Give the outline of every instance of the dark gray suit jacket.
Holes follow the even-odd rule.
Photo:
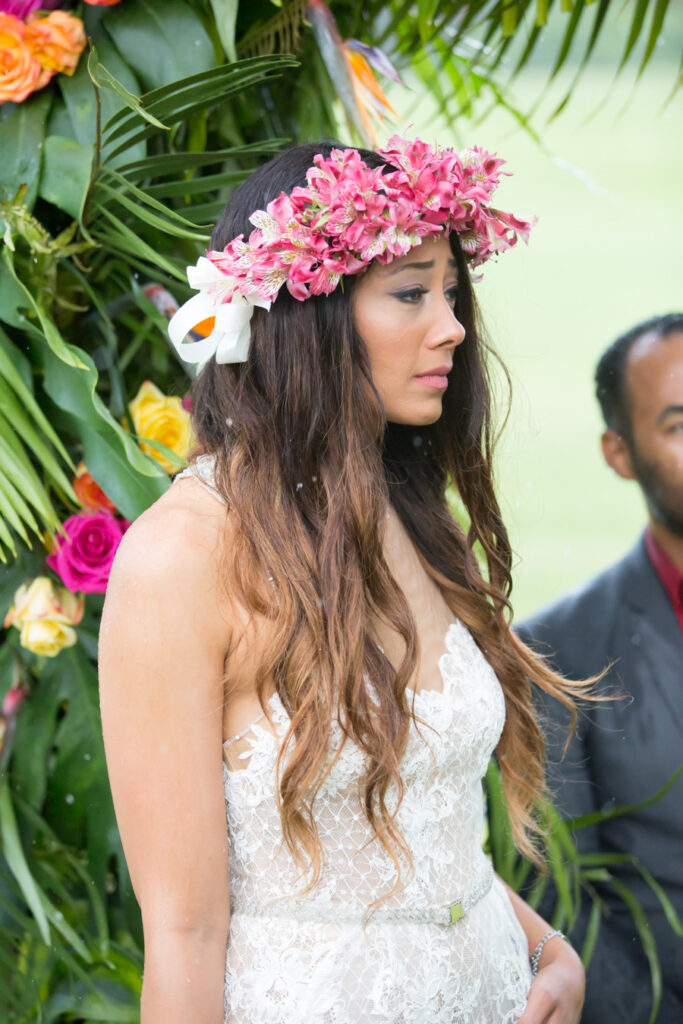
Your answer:
[[[683,637],[670,601],[653,568],[642,539],[623,560],[519,626],[519,636],[541,653],[546,654],[555,668],[569,679],[584,679],[611,665],[597,692],[628,695],[626,699],[581,706],[578,726],[565,757],[561,756],[571,717],[559,703],[542,694],[539,699],[547,745],[547,775],[559,809],[566,819],[600,808],[637,803],[656,793],[683,762]],[[602,893],[609,910],[601,925],[597,948],[588,971],[583,1024],[647,1024],[652,1000],[648,966],[633,920],[621,901],[607,890]],[[683,776],[660,800],[641,810],[574,832],[581,852],[614,852],[635,855],[660,883],[683,921]],[[655,896],[639,874],[629,866],[611,870],[631,889],[645,911],[658,948],[665,989],[657,1024],[683,1024],[683,940],[672,931]],[[589,905],[587,900],[570,938],[580,948],[586,928]],[[541,909],[547,914],[552,908],[548,901]]]

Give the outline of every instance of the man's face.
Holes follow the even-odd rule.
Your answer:
[[[677,332],[661,338],[651,334],[644,335],[632,347],[627,360],[625,383],[627,406],[631,427],[630,455],[634,474],[642,488],[652,517],[673,533],[683,537],[683,332]]]

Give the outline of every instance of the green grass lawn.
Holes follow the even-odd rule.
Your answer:
[[[514,388],[512,414],[498,450],[496,477],[516,557],[513,599],[516,616],[521,617],[615,561],[636,539],[645,521],[644,505],[636,486],[616,478],[603,462],[599,446],[601,423],[592,385],[594,366],[603,349],[623,330],[651,315],[683,309],[681,242],[683,205],[681,190],[683,96],[664,106],[675,80],[676,66],[664,61],[648,69],[632,94],[633,75],[612,88],[614,59],[609,70],[602,62],[586,73],[568,109],[549,126],[537,117],[544,150],[499,110],[474,129],[464,121],[457,139],[435,116],[428,96],[399,107],[407,113],[400,125],[427,139],[458,145],[480,144],[505,158],[515,176],[502,181],[495,203],[518,214],[539,216],[528,249],[518,248],[486,268],[477,292],[492,339],[511,371]],[[521,108],[526,109],[544,90],[549,70],[541,64],[524,73],[514,88]],[[562,82],[551,93],[541,109],[548,111],[562,97]],[[609,93],[608,100],[592,119],[588,117]],[[393,89],[392,102],[399,102],[401,89]]]

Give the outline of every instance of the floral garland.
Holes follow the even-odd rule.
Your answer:
[[[204,364],[214,356],[219,363],[246,361],[250,338],[250,320],[256,305],[269,309],[283,284],[297,301],[334,291],[343,276],[360,273],[375,259],[383,264],[407,253],[426,237],[456,231],[465,256],[473,268],[515,245],[521,237],[526,243],[534,220],[525,221],[490,205],[502,172],[503,160],[478,147],[460,152],[395,135],[377,153],[395,169],[369,167],[356,149],[333,149],[328,159],[318,153],[307,173],[307,185],[280,195],[248,218],[255,227],[245,242],[243,234],[231,240],[222,251],[209,251],[187,270],[190,286],[200,292],[179,309],[169,324],[169,336],[183,361]],[[210,335],[189,345],[182,341],[202,323],[214,321]]]

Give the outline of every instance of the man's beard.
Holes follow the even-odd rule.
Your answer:
[[[676,536],[683,537],[683,487],[672,480],[665,478],[657,464],[642,458],[632,444],[630,450],[633,467],[651,513],[654,519]]]

